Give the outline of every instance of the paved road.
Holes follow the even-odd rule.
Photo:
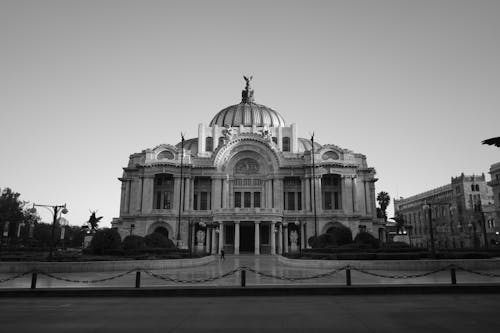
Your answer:
[[[172,298],[25,298],[0,298],[0,329],[2,333],[15,332],[73,332],[234,332],[381,332],[385,333],[436,332],[499,332],[500,324],[499,307],[500,295],[396,295],[392,296],[342,296],[254,297]]]
[[[219,276],[241,266],[246,266],[269,275],[281,277],[308,277],[333,271],[332,269],[316,269],[291,267],[281,264],[275,256],[246,256],[230,256],[223,262],[218,261],[205,265],[196,267],[171,270],[154,270],[155,274],[181,280],[197,280]],[[450,271],[444,271],[423,277],[407,279],[395,279],[376,277],[353,271],[352,276],[352,284],[450,284]],[[345,271],[319,278],[291,281],[259,275],[247,271],[247,285],[284,285],[304,284],[311,285],[345,285]],[[94,283],[77,283],[59,280],[39,275],[37,286],[42,288],[61,287],[130,287],[135,285],[135,275],[133,273],[125,276],[107,281]],[[159,279],[143,274],[141,281],[142,286],[187,286],[191,285],[204,286],[239,286],[241,273],[237,272],[224,278],[195,284],[182,283]],[[116,275],[123,272],[90,272],[86,273],[58,273],[53,276],[77,280],[89,280],[102,279]],[[486,277],[460,271],[456,273],[458,283],[500,283],[500,277]],[[29,288],[31,277],[27,276],[0,284],[0,288]],[[375,271],[384,274],[414,274],[425,272],[383,271]],[[0,280],[13,275],[11,274],[0,274]],[[490,271],[499,274],[500,270]]]

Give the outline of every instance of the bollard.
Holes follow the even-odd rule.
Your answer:
[[[347,286],[351,286],[351,272],[350,268],[346,268],[346,284]]]
[[[138,271],[136,272],[135,287],[136,288],[140,288],[141,278],[141,273],[142,272]]]
[[[245,287],[246,285],[246,270],[242,270],[241,273],[241,287]]]
[[[37,273],[35,272],[32,273],[31,285],[31,289],[36,289],[37,277]]]
[[[456,285],[457,281],[456,280],[456,270],[455,268],[451,268],[450,270],[451,278],[451,283],[452,285]]]

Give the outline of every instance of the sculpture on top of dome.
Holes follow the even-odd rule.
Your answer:
[[[253,76],[243,76],[246,82],[245,90],[242,91],[242,103],[253,103],[254,101],[254,96],[253,98],[254,92],[252,88],[251,90],[250,82],[253,78]]]

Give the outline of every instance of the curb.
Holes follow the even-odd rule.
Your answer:
[[[7,297],[120,297],[223,297],[246,296],[318,296],[341,295],[397,295],[420,294],[494,294],[500,293],[500,284],[464,284],[460,285],[396,285],[384,286],[370,285],[321,287],[307,286],[274,286],[264,287],[260,286],[252,287],[207,287],[201,288],[197,287],[189,288],[113,288],[50,288],[28,289],[0,289],[0,298]]]

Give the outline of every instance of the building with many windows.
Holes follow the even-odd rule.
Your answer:
[[[486,229],[487,238],[492,238],[496,231],[494,223],[488,225],[489,207],[493,200],[491,189],[486,182],[485,175],[466,175],[462,174],[457,177],[452,177],[449,184],[409,197],[394,200],[394,207],[395,215],[403,218],[406,229],[409,233],[412,246],[429,247],[430,243],[430,220],[432,216],[433,234],[436,248],[459,248],[484,246],[484,234]]]
[[[336,221],[350,227],[356,234],[361,227],[376,235],[382,233],[377,224],[375,204],[375,170],[368,166],[365,156],[331,144],[324,145],[299,137],[296,123],[287,125],[280,113],[266,106],[255,103],[249,79],[247,83],[240,103],[228,107],[215,114],[209,125],[199,124],[197,137],[185,140],[175,145],[164,144],[132,154],[121,178],[121,193],[120,216],[111,221],[123,237],[131,233],[139,235],[161,232],[183,247],[191,246],[201,251],[216,253],[223,248],[229,253],[237,254],[242,252],[275,254],[292,251],[306,246],[309,237],[323,233]]]

